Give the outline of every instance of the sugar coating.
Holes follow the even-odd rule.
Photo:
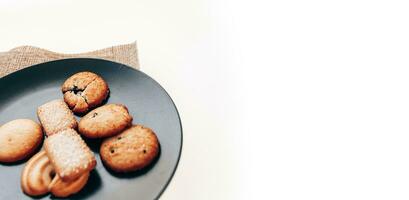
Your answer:
[[[78,177],[84,173],[90,171],[95,167],[96,163],[94,154],[92,152],[76,131],[72,129],[67,129],[50,136],[45,140],[45,149],[52,163],[56,169],[57,174],[64,180],[72,180]]]
[[[45,132],[49,136],[65,129],[73,128],[77,128],[77,123],[75,118],[72,112],[68,107],[64,101],[60,99],[56,100],[53,100],[39,107],[37,111],[38,117],[42,125]]]

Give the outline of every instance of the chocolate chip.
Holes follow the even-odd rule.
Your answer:
[[[75,85],[70,89],[68,90],[72,92],[76,95],[78,95],[82,96],[82,92],[86,89],[82,89],[78,88],[79,87]]]
[[[71,90],[72,91],[73,91],[75,95],[82,93],[83,90],[79,89],[75,84]]]
[[[49,174],[51,178],[54,178],[56,174],[55,171],[51,171],[50,174]]]

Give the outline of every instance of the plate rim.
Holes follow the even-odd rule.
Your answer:
[[[179,155],[178,153],[176,164],[172,170],[171,176],[169,178],[166,182],[165,184],[158,194],[154,199],[159,199],[167,188],[173,179],[175,175],[181,159],[183,148],[183,130],[182,121],[179,110],[178,109],[175,102],[172,98],[168,92],[163,86],[150,76],[144,72],[140,70],[133,67],[131,67],[125,64],[110,60],[99,58],[89,58],[82,57],[78,58],[67,58],[54,60],[40,63],[28,66],[10,73],[4,76],[0,77],[0,81],[11,77],[20,72],[35,68],[39,68],[42,66],[41,65],[54,63],[57,62],[61,62],[73,60],[77,60],[79,61],[84,60],[93,61],[93,60],[112,63],[129,69],[137,71],[141,73],[147,77],[152,81],[158,85],[165,93],[172,103],[173,107],[174,107],[179,121],[180,131],[181,136],[180,140]]]

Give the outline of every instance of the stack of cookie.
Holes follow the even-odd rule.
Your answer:
[[[81,136],[92,139],[103,138],[100,148],[100,156],[105,166],[114,171],[124,173],[139,170],[150,164],[159,153],[159,142],[154,132],[150,129],[141,125],[132,125],[133,119],[125,105],[117,104],[109,104],[101,106],[108,98],[109,90],[108,84],[99,76],[91,72],[80,72],[68,78],[61,87],[65,100],[53,100],[38,107],[37,114],[41,125],[31,120],[25,119],[20,119],[9,122],[0,127],[0,162],[13,162],[25,159],[33,154],[43,140],[43,130],[46,136],[42,150],[32,157],[24,167],[21,178],[21,186],[23,191],[30,196],[44,195],[50,192],[57,197],[65,197],[77,193],[86,185],[90,173],[96,166],[95,156]],[[83,116],[78,124],[73,113]]]

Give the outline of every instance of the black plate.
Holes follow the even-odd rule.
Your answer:
[[[134,119],[134,124],[141,124],[152,128],[156,133],[159,139],[161,149],[159,158],[149,167],[145,170],[129,174],[118,174],[108,171],[103,165],[98,154],[100,140],[87,140],[88,144],[95,153],[97,158],[97,167],[92,172],[89,180],[84,189],[68,199],[107,199],[111,200],[118,199],[155,199],[159,197],[166,187],[174,174],[180,157],[182,144],[182,131],[180,119],[175,105],[165,90],[156,82],[144,73],[124,65],[104,60],[94,59],[65,59],[36,65],[16,72],[0,79],[0,125],[14,119],[25,118],[37,121],[36,111],[37,107],[53,99],[63,98],[60,89],[63,82],[72,74],[82,71],[92,71],[102,76],[108,82],[111,92],[107,103],[121,103],[126,105]],[[26,161],[14,164],[0,164],[0,199],[32,199],[23,193],[20,187],[20,174]],[[46,195],[37,199],[55,199],[51,195]]]

